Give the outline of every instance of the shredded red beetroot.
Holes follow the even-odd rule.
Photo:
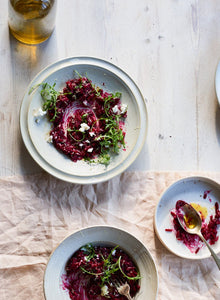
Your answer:
[[[120,257],[120,265],[125,275],[133,278],[138,277],[138,272],[137,268],[130,257],[122,250],[119,248],[87,245],[76,252],[72,256],[67,263],[65,270],[66,270],[66,274],[62,276],[63,282],[63,288],[68,291],[71,300],[105,300],[107,299],[124,300],[128,299],[124,296],[120,295],[112,283],[116,279],[122,279],[124,276],[118,267],[118,262]],[[126,277],[124,278],[130,286],[130,291],[132,298],[136,295],[140,288],[138,280],[130,280]],[[107,260],[110,264],[106,263]]]
[[[206,190],[208,191],[204,191],[203,198],[204,200],[205,198],[206,200],[207,196],[209,200],[211,203],[211,198],[209,197],[208,197],[209,195],[211,192],[211,190]]]
[[[189,249],[192,253],[198,253],[199,251],[203,246],[202,240],[196,235],[187,233],[181,226],[177,218],[177,212],[178,210],[185,202],[181,200],[177,200],[177,205],[175,210],[171,211],[171,215],[173,219],[173,225],[174,229],[173,230],[176,236],[177,240],[179,240],[183,242]],[[211,215],[208,223],[208,225],[202,217],[202,227],[201,231],[204,237],[209,243],[211,245],[215,244],[218,240],[219,239],[217,230],[220,223],[220,214],[219,205],[216,201],[215,206],[215,216]],[[172,231],[172,229],[164,229],[167,231]]]
[[[218,240],[218,238],[219,238],[217,234],[218,234],[217,230],[218,226],[220,223],[220,214],[219,205],[216,201],[215,206],[215,216],[210,216],[210,220],[208,224],[204,223],[203,224],[202,229],[201,231],[205,239],[209,241],[210,245],[211,245],[215,244]]]
[[[127,116],[127,110],[126,105],[122,105],[120,99],[120,93],[111,94],[102,90],[101,88],[94,86],[88,78],[84,77],[81,77],[68,80],[63,90],[54,101],[54,93],[53,86],[49,94],[53,96],[48,102],[48,96],[47,85],[44,85],[44,89],[41,93],[45,101],[44,106],[48,113],[49,118],[53,124],[53,128],[51,132],[52,141],[55,147],[75,162],[79,160],[93,160],[100,156],[99,162],[108,165],[110,158],[109,152],[111,152],[117,155],[121,147],[125,149],[125,139],[124,121]]]

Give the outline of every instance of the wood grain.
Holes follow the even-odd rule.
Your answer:
[[[220,113],[216,98],[214,82],[216,69],[220,56],[220,2],[216,0],[209,1],[201,0],[178,1],[170,0],[141,0],[137,1],[125,0],[84,0],[62,0],[58,1],[58,6],[55,31],[49,40],[42,44],[35,46],[30,46],[19,43],[9,34],[7,22],[7,1],[1,1],[0,20],[0,34],[1,38],[0,49],[0,80],[1,84],[0,93],[0,176],[35,173],[41,171],[27,152],[22,141],[19,128],[19,111],[23,96],[28,85],[35,75],[43,68],[59,59],[71,56],[92,56],[104,59],[115,64],[127,72],[134,80],[140,88],[147,102],[149,121],[149,127],[147,139],[141,154],[129,169],[134,170],[180,170],[203,171],[220,171]]]

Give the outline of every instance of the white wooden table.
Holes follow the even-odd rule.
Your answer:
[[[20,43],[10,36],[7,23],[7,0],[0,0],[1,7],[0,14],[0,125],[0,176],[36,173],[41,171],[40,167],[33,161],[26,149],[21,138],[19,127],[19,111],[23,95],[29,83],[38,72],[43,68],[59,59],[71,56],[91,56],[107,60],[120,67],[132,77],[141,90],[147,102],[149,121],[148,136],[144,147],[138,159],[130,166],[129,170],[167,170],[220,171],[220,112],[217,102],[214,83],[216,67],[220,58],[220,0],[190,0],[186,1],[162,0],[59,0],[57,13],[56,28],[50,39],[43,44],[31,46]]]

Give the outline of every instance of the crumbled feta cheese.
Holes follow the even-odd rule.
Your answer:
[[[34,117],[42,117],[47,114],[47,111],[43,111],[41,107],[39,109],[35,109],[33,112]]]
[[[48,144],[49,143],[52,143],[53,141],[53,136],[50,135],[47,139]]]
[[[89,144],[90,144],[90,141],[88,140],[84,141]]]
[[[82,148],[83,147],[83,143],[80,143],[79,146],[80,147]]]
[[[90,129],[90,125],[89,127],[86,123],[82,123],[81,122],[79,131],[81,132],[85,132],[85,131]]]
[[[118,105],[115,105],[112,109],[113,113],[118,114],[119,112],[119,110]]]
[[[108,287],[109,286],[103,285],[101,289],[101,296],[107,296],[109,292]]]
[[[42,117],[46,115],[47,113],[47,111],[43,111],[41,107],[38,109],[34,109],[33,112],[33,116],[35,117],[35,121],[36,123],[40,123]]]
[[[127,110],[128,106],[126,104],[122,104],[121,107],[121,114],[124,114]]]
[[[90,148],[86,151],[90,153],[93,151],[93,148]]]
[[[95,133],[93,132],[89,132],[89,134],[91,137],[95,136]]]

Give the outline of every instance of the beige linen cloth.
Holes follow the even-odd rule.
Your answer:
[[[159,283],[158,300],[174,299],[183,300],[187,299],[202,300],[220,299],[220,273],[212,258],[205,259],[201,261],[193,261],[179,258],[169,252],[160,242],[155,235],[153,227],[153,217],[155,208],[162,192],[171,184],[180,178],[195,175],[206,176],[220,182],[220,174],[197,173],[145,172],[126,172],[107,182],[91,185],[77,185],[63,182],[45,173],[26,177],[12,177],[0,179],[0,300],[43,300],[43,277],[47,261],[51,252],[64,237],[84,227],[95,225],[112,225],[128,231],[141,240],[151,253],[155,260],[159,275]]]

